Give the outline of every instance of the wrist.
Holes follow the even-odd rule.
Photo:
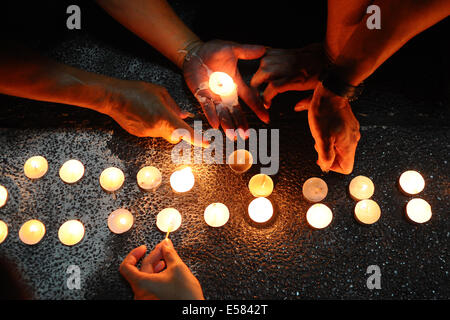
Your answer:
[[[331,66],[322,72],[319,77],[319,80],[324,88],[336,95],[346,99],[349,101],[353,101],[357,100],[362,93],[363,87],[361,83],[355,84],[355,82],[349,80],[348,75],[344,69],[339,67],[335,65],[331,65]]]
[[[186,42],[177,52],[178,54],[176,64],[180,69],[184,69],[183,68],[185,61],[187,61],[198,51],[201,46],[205,43],[198,38],[194,38]]]

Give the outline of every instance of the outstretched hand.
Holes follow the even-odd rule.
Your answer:
[[[137,300],[161,299],[166,300],[203,300],[204,298],[200,284],[183,261],[175,250],[172,243],[169,239],[165,239],[154,248],[142,261],[140,269],[136,266],[139,260],[143,258],[147,249],[144,245],[132,250],[123,261],[120,266],[120,272],[131,286]]]
[[[237,67],[238,59],[243,59],[248,60],[260,58],[265,52],[265,47],[257,45],[243,45],[228,41],[216,40],[204,43],[200,43],[188,52],[183,67],[183,71],[186,82],[188,86],[201,105],[207,119],[212,127],[216,129],[222,126],[228,137],[234,140],[237,136],[226,129],[237,129],[241,137],[246,137],[248,126],[246,119],[239,104],[234,106],[226,106],[221,103],[220,97],[211,92],[208,85],[210,73],[219,71],[224,72],[231,76],[236,84],[239,97],[248,105],[263,122],[269,123],[269,116],[256,89],[250,88],[244,81],[241,76]]]

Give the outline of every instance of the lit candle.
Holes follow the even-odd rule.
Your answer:
[[[412,221],[416,223],[424,223],[430,220],[432,216],[432,212],[430,204],[426,201],[422,199],[418,198],[416,198],[411,200],[407,203],[406,210],[407,217]]]
[[[44,224],[38,220],[29,220],[22,225],[19,231],[19,237],[22,242],[29,245],[33,245],[39,243],[44,236],[46,231]]]
[[[125,177],[123,172],[119,169],[114,167],[109,167],[102,172],[99,179],[100,180],[100,184],[103,189],[109,192],[113,192],[118,190],[119,189],[120,189],[124,182]]]
[[[153,166],[146,166],[139,170],[138,174],[137,175],[137,182],[140,188],[149,191],[149,190],[153,190],[159,187],[162,181],[162,176],[160,170]]]
[[[239,149],[230,154],[228,158],[228,163],[230,167],[234,172],[239,173],[243,173],[250,169],[253,163],[253,158],[251,154],[251,153],[246,150],[242,149]]]
[[[238,104],[237,86],[229,75],[223,72],[214,72],[210,75],[209,82],[209,86],[212,92],[220,96],[223,103],[228,106],[234,106]]]
[[[31,179],[38,179],[44,176],[48,170],[48,163],[46,159],[44,157],[40,156],[33,156],[26,161],[24,167],[24,172],[27,177]]]
[[[229,219],[230,214],[228,209],[227,206],[221,203],[212,203],[205,209],[204,213],[204,217],[205,221],[209,226],[214,227],[220,227],[226,224]]]
[[[304,196],[308,201],[313,202],[318,202],[323,200],[326,196],[328,192],[328,188],[326,183],[325,181],[321,179],[316,177],[312,177],[305,181],[303,185],[302,191]]]
[[[268,175],[264,174],[257,174],[252,177],[249,182],[249,189],[253,196],[258,197],[265,197],[269,196],[272,192],[274,187],[273,180]]]
[[[182,168],[173,172],[171,176],[170,177],[170,183],[172,188],[175,192],[182,193],[186,192],[190,190],[191,190],[194,185],[195,181],[195,177],[194,176],[191,168],[187,166],[187,167]]]
[[[412,195],[420,193],[424,188],[425,184],[425,182],[422,176],[419,172],[410,170],[406,171],[400,176],[399,181],[400,186],[403,191],[408,194]]]
[[[6,223],[4,221],[0,220],[0,245],[5,240],[8,234],[8,227]]]
[[[253,200],[252,200],[248,207],[248,211],[250,218],[254,221],[258,223],[263,223],[268,221],[272,218],[273,214],[273,206],[269,199],[263,197],[259,197]]]
[[[365,176],[357,176],[351,180],[349,187],[349,192],[351,196],[354,200],[361,200],[370,198],[373,195],[374,191],[374,185],[370,178],[369,178]]]
[[[6,203],[8,199],[8,192],[6,188],[4,186],[0,185],[0,208],[3,207]]]
[[[308,210],[306,216],[307,221],[309,225],[313,227],[313,228],[320,229],[327,227],[331,222],[333,218],[333,215],[331,209],[325,205],[320,203],[319,203],[312,205]]]
[[[378,221],[381,215],[381,210],[379,206],[375,201],[369,199],[365,199],[360,201],[356,204],[354,211],[355,217],[360,223],[367,224],[372,224]]]
[[[108,220],[108,226],[110,230],[114,233],[119,234],[123,233],[129,230],[132,226],[134,222],[134,220],[133,216],[130,211],[122,208],[114,211],[109,215]]]
[[[85,232],[84,226],[83,225],[80,221],[76,220],[69,220],[62,224],[60,228],[59,227],[58,235],[59,239],[63,244],[68,246],[72,246],[78,243],[83,239]]]
[[[72,159],[73,160],[69,160],[63,164],[59,171],[59,174],[62,180],[67,183],[71,184],[76,182],[81,179],[84,174],[84,167],[82,163],[80,161]]]
[[[175,231],[180,227],[182,219],[181,215],[179,211],[173,208],[168,208],[164,209],[158,213],[157,218],[156,224],[159,229],[163,232],[171,232]]]

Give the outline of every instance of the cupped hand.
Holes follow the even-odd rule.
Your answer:
[[[120,266],[120,272],[131,286],[137,300],[159,299],[166,300],[204,300],[202,289],[198,281],[186,265],[181,259],[175,250],[172,243],[169,239],[165,239],[154,248],[142,261],[140,270],[136,266],[139,260],[143,258],[146,252],[146,246],[141,246],[131,251],[123,261]]]
[[[318,159],[317,163],[323,171],[333,171],[344,174],[349,174],[353,171],[354,159],[357,145],[360,138],[359,123],[352,112],[351,107],[347,99],[336,95],[325,88],[319,83],[316,88],[308,112],[308,120],[311,132],[315,142],[315,148],[318,153]]]
[[[193,130],[183,119],[194,116],[188,112],[181,109],[173,99],[165,88],[154,84],[138,81],[134,81],[116,80],[110,87],[110,92],[108,92],[107,107],[105,113],[112,117],[121,127],[131,134],[140,137],[161,137],[172,143],[177,143],[182,139],[192,144],[207,147],[207,142],[203,141],[197,141]]]
[[[260,66],[251,81],[251,86],[256,88],[264,83],[268,84],[264,92],[264,103],[266,108],[270,107],[272,100],[277,94],[289,91],[301,91],[314,90],[318,83],[318,78],[320,74],[328,65],[330,61],[322,43],[315,43],[299,49],[267,49],[266,54],[261,61]],[[299,101],[296,107],[297,111],[305,109],[309,103],[310,99]]]
[[[207,119],[212,127],[216,129],[221,125],[227,135],[231,139],[235,139],[236,135],[227,129],[237,129],[239,133],[242,137],[246,137],[248,126],[246,119],[239,104],[232,106],[227,106],[221,103],[220,97],[211,92],[208,85],[210,73],[219,71],[224,72],[231,76],[236,84],[239,97],[248,105],[263,122],[269,123],[269,116],[257,91],[246,84],[240,75],[237,65],[239,59],[251,60],[260,58],[265,52],[265,47],[257,45],[243,45],[228,41],[216,40],[204,43],[200,43],[188,52],[183,65],[183,71],[186,83],[201,105]]]

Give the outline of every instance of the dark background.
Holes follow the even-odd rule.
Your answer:
[[[271,109],[271,126],[265,126],[247,109],[249,124],[255,128],[280,128],[280,171],[274,178],[276,186],[271,199],[278,209],[276,221],[266,228],[256,228],[247,222],[246,207],[251,198],[246,185],[258,166],[242,176],[234,175],[226,165],[193,165],[197,183],[189,194],[181,197],[171,193],[167,178],[175,166],[170,160],[171,145],[158,139],[142,139],[130,136],[108,117],[85,109],[0,96],[0,182],[11,192],[11,200],[0,211],[0,218],[9,224],[11,234],[0,246],[0,254],[15,263],[38,299],[130,299],[131,291],[116,270],[127,251],[143,243],[153,248],[164,236],[155,227],[155,215],[164,207],[175,206],[183,213],[183,226],[171,236],[180,254],[201,282],[208,299],[282,299],[315,298],[354,299],[367,298],[406,299],[411,298],[448,299],[450,295],[448,270],[449,216],[449,138],[448,19],[414,38],[369,78],[363,96],[352,107],[361,125],[362,138],[357,150],[354,172],[349,177],[333,173],[323,174],[315,164],[316,157],[305,114],[292,112],[293,106],[302,94],[288,93],[276,98]],[[1,37],[11,37],[59,61],[90,71],[125,79],[150,81],[165,86],[180,106],[193,112],[206,123],[199,107],[186,87],[178,70],[167,60],[116,22],[92,1],[32,1],[1,4]],[[274,2],[228,1],[224,4],[208,1],[172,1],[173,7],[184,21],[204,40],[218,38],[277,47],[294,48],[322,40],[325,33],[326,10],[325,1],[278,1]],[[419,195],[432,204],[433,218],[428,224],[418,226],[408,223],[404,217],[404,206],[409,199],[398,191],[396,181],[401,173],[409,169],[420,170],[426,181],[426,189]],[[332,208],[334,215],[333,223],[326,230],[314,231],[306,225],[305,214],[309,205],[301,195],[301,186],[310,176],[321,176],[328,184],[330,192],[324,202]],[[373,179],[376,189],[373,199],[381,205],[382,217],[375,225],[368,227],[357,224],[352,215],[354,203],[347,195],[346,189],[351,178],[361,174]],[[98,174],[109,165],[119,166],[126,174],[126,183],[115,201],[98,187]],[[59,224],[70,218],[78,218],[85,224],[87,233],[81,244],[71,248],[63,247],[56,238]],[[106,225],[107,214],[121,206],[128,207],[136,215],[136,224],[130,232],[120,236],[111,234]],[[137,189],[135,176],[139,168],[150,163],[163,171],[163,186],[154,194],[144,194]],[[21,223],[36,217],[47,225],[47,235],[39,245],[28,247],[19,242],[17,233]],[[58,178],[57,171],[62,162],[72,157],[80,159],[88,170],[81,183],[67,187]],[[208,228],[203,221],[203,210],[210,202],[223,202],[231,209],[230,223],[219,229]],[[49,160],[50,172],[42,179],[33,184],[23,176],[22,165],[33,154],[42,154]],[[78,264],[82,270],[82,290],[70,291],[65,286],[65,271],[70,264]],[[82,31],[70,31],[65,28],[68,4],[79,4],[82,12]],[[366,286],[366,268],[373,264],[379,265],[382,273],[382,290],[369,291]],[[245,77],[249,79],[258,66],[257,61],[241,65]]]

